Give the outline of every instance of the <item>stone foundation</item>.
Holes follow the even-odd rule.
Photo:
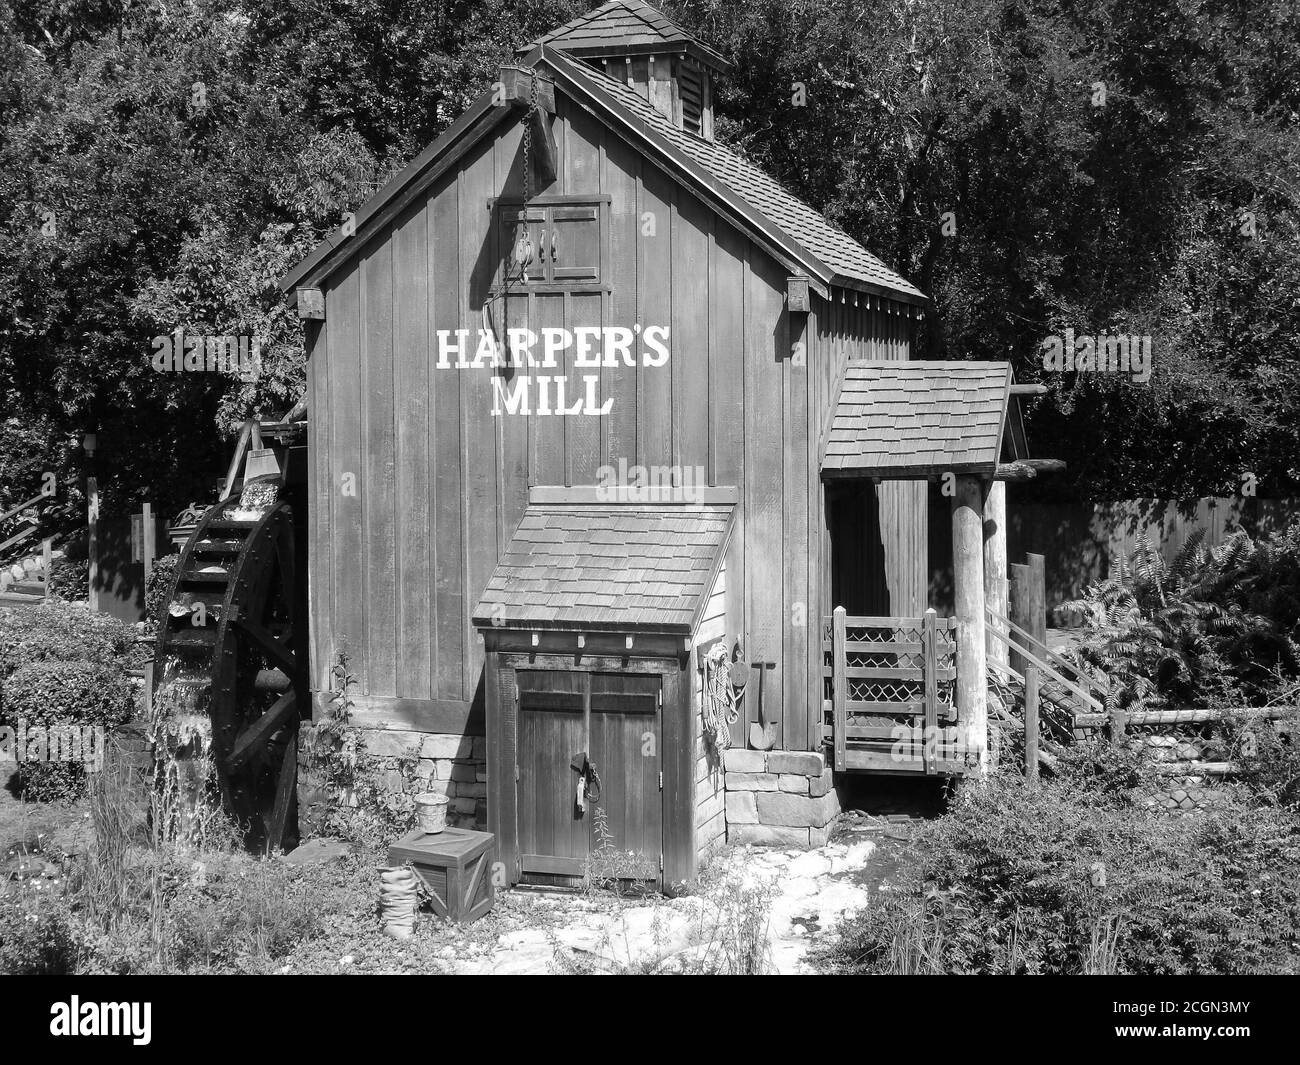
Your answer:
[[[840,810],[838,797],[833,787],[833,774],[819,752],[769,751],[730,749],[724,753],[725,812],[728,842],[791,847],[817,847],[825,844]]]
[[[386,729],[362,729],[361,734],[361,757],[366,771],[371,773],[380,787],[393,793],[411,795],[433,791],[449,797],[448,825],[485,830],[487,819],[486,804],[487,782],[485,737]],[[321,789],[313,786],[303,753],[300,749],[299,799],[301,819],[306,826],[311,820],[310,809],[329,799]]]

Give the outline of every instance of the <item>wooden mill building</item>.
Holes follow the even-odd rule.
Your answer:
[[[597,808],[618,848],[640,852],[663,883],[685,881],[722,838],[819,843],[837,810],[832,770],[956,771],[981,753],[984,659],[983,510],[1000,461],[1024,456],[1008,364],[910,362],[924,294],[714,135],[712,92],[729,63],[645,3],[614,0],[536,41],[457,121],[355,215],[355,232],[333,236],[280,282],[304,320],[309,358],[309,561],[311,682],[319,706],[343,647],[359,680],[355,720],[371,729],[371,751],[416,760],[416,786],[444,788],[463,817],[485,818],[512,879],[575,876],[593,845]],[[897,669],[897,684],[856,699],[869,714],[834,736],[835,606],[862,624],[858,639],[847,625],[844,684],[879,680],[851,656],[884,630],[900,655],[932,654],[931,669]],[[930,615],[928,547],[934,501],[936,528],[955,530],[957,621]],[[708,742],[707,654],[719,645],[740,698],[725,751]],[[941,726],[947,750],[938,763],[889,739],[900,721],[915,729]],[[575,801],[583,754],[600,777],[600,799]]]

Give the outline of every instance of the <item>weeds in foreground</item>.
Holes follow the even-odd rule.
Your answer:
[[[648,893],[660,870],[641,852],[624,851],[617,849],[605,810],[598,805],[593,808],[593,828],[595,843],[584,862],[582,878],[582,890],[589,895],[598,890],[609,890],[618,895],[642,895]]]
[[[1120,972],[1120,945],[1124,921],[1121,915],[1108,914],[1096,918],[1092,924],[1089,948],[1084,959],[1083,970],[1084,975],[1114,975]]]
[[[618,975],[760,975],[773,971],[770,939],[772,903],[776,893],[775,884],[731,869],[700,883],[698,894],[683,899],[656,902],[650,909],[649,922],[640,935],[629,919],[630,910],[623,908],[603,924],[594,949],[567,948],[553,932],[548,933],[557,972],[569,975],[597,974]]]
[[[303,749],[307,756],[301,779],[308,790],[317,790],[325,800],[301,811],[303,822],[315,834],[337,836],[367,847],[385,844],[411,828],[415,818],[414,799],[410,793],[393,791],[381,784],[375,759],[366,759],[361,730],[352,724],[357,678],[350,668],[350,655],[345,647],[338,651],[332,670],[332,688],[320,718],[303,732]]]

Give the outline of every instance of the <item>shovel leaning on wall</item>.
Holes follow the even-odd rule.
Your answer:
[[[758,750],[769,750],[775,745],[777,733],[777,722],[767,721],[765,715],[765,677],[768,670],[776,668],[777,663],[773,661],[754,661],[749,666],[759,669],[759,679],[758,720],[750,724],[749,739],[750,746]]]

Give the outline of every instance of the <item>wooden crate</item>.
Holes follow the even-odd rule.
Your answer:
[[[416,828],[391,845],[388,854],[389,865],[402,865],[409,862],[431,895],[434,912],[456,923],[467,924],[479,918],[491,908],[495,893],[492,872],[495,838],[491,833],[449,828],[440,833],[428,835]]]

